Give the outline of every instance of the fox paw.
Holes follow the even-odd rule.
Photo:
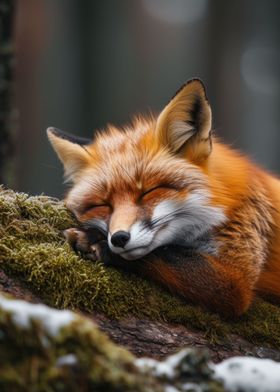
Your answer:
[[[124,260],[119,256],[115,254],[110,250],[106,237],[100,231],[96,230],[84,230],[77,228],[69,228],[63,232],[64,235],[67,241],[74,251],[79,254],[84,258],[88,259],[92,261],[101,261],[104,265],[108,266],[123,267],[125,266]]]
[[[66,239],[75,252],[81,254],[83,257],[93,261],[98,261],[102,260],[104,246],[108,246],[101,233],[92,233],[76,228],[69,228],[63,232]]]

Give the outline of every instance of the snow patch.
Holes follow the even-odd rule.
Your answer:
[[[72,354],[66,354],[66,355],[59,357],[56,362],[56,366],[60,367],[63,366],[72,366],[76,365],[78,361],[76,355]]]
[[[224,382],[225,389],[230,392],[240,392],[244,391],[249,392],[280,392],[280,364],[270,359],[261,359],[249,357],[234,357],[212,366],[212,368],[215,372],[214,377]]]
[[[221,382],[224,386],[225,390],[229,392],[280,392],[280,364],[270,359],[262,359],[250,357],[234,357],[217,364],[209,363],[208,366],[213,372],[211,379]],[[169,357],[161,362],[148,358],[141,358],[136,360],[136,366],[144,373],[152,374],[154,376],[167,382],[164,389],[165,392],[173,392],[184,391],[201,392],[203,389],[199,382],[197,383],[186,379],[182,372],[182,361],[191,350],[185,349],[178,353]]]
[[[169,385],[165,387],[164,392],[180,392],[178,389],[170,385]]]
[[[148,358],[141,358],[136,360],[136,366],[145,372],[151,372],[155,377],[165,378],[169,380],[173,380],[177,375],[177,370],[178,366],[189,351],[188,349],[184,349],[177,353],[168,357],[165,361],[160,362],[156,360]]]
[[[203,389],[197,384],[190,382],[187,383],[183,384],[182,387],[182,391],[187,392],[202,392],[205,390]]]
[[[10,313],[13,321],[19,326],[23,328],[29,328],[32,319],[39,320],[43,325],[51,336],[57,335],[61,328],[71,323],[75,319],[75,315],[71,311],[63,310],[59,310],[53,309],[45,305],[41,304],[32,304],[22,300],[11,300],[4,297],[0,295],[0,308]]]

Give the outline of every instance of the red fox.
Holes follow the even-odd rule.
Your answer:
[[[256,292],[274,297],[280,296],[280,181],[257,166],[248,159],[219,141],[212,133],[212,114],[203,83],[198,78],[185,83],[157,117],[135,118],[131,126],[120,129],[110,125],[104,132],[98,133],[92,141],[75,137],[53,128],[47,130],[49,139],[64,166],[66,180],[71,182],[72,186],[66,197],[66,205],[75,215],[80,224],[78,228],[70,228],[65,234],[72,247],[92,259],[103,258],[103,261],[135,271],[167,287],[187,300],[227,317],[238,317],[248,309]]]

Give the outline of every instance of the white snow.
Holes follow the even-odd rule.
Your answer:
[[[182,391],[187,392],[201,392],[205,391],[204,387],[202,390],[202,387],[197,384],[190,382],[189,383],[185,383],[181,386],[182,390]]]
[[[215,378],[223,380],[226,389],[230,392],[280,392],[280,364],[270,359],[261,359],[250,357],[233,357],[211,367],[215,373]]]
[[[165,392],[202,392],[206,390],[197,384],[190,382],[188,383],[180,384],[179,387],[179,389],[171,385],[169,385],[165,386],[164,391]]]
[[[176,369],[181,360],[185,357],[189,350],[188,349],[184,349],[179,352],[173,355],[169,356],[166,360],[161,362],[148,358],[141,358],[136,360],[136,364],[141,370],[151,372],[154,376],[158,377],[162,377],[172,381],[176,376]]]
[[[34,304],[21,300],[14,300],[8,299],[3,296],[0,296],[0,308],[10,313],[13,321],[19,326],[23,328],[28,328],[32,319],[39,320],[43,325],[51,336],[55,336],[59,332],[61,328],[67,325],[73,321],[75,317],[74,313],[70,311],[64,310],[59,310],[53,309],[45,305],[39,304]]]
[[[209,364],[214,373],[212,378],[222,381],[226,391],[231,392],[280,392],[280,364],[270,359],[261,359],[250,357],[234,357],[217,364]],[[177,392],[177,382],[180,386],[179,390],[186,391],[201,391],[201,387],[195,383],[189,382],[180,382],[179,365],[181,361],[188,353],[188,349],[184,349],[178,353],[169,357],[165,360],[161,362],[148,358],[141,358],[136,360],[136,364],[140,370],[145,373],[149,373],[155,376],[168,381],[168,383],[165,387],[165,392]],[[176,386],[171,384],[176,380]]]
[[[164,392],[180,392],[178,389],[173,386],[169,385],[168,385],[166,386],[165,387]]]
[[[56,366],[60,367],[63,366],[71,366],[76,365],[78,361],[76,355],[72,354],[66,354],[66,355],[59,357],[56,362]]]

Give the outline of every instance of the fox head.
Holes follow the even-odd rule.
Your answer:
[[[72,186],[66,198],[66,204],[74,213],[80,223],[89,228],[97,228],[107,236],[109,245],[112,251],[129,260],[137,259],[149,253],[156,248],[168,244],[186,244],[202,236],[214,226],[220,225],[224,218],[222,209],[211,204],[206,171],[207,161],[212,149],[211,132],[211,111],[202,82],[194,78],[181,87],[157,118],[135,119],[131,127],[120,129],[110,126],[103,132],[96,135],[93,141],[74,137],[51,127],[47,131],[49,139],[64,167],[66,180],[71,182]]]

